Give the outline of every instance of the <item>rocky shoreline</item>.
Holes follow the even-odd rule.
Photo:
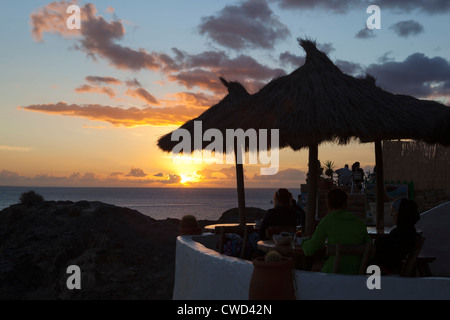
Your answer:
[[[179,219],[156,220],[137,211],[99,202],[39,201],[38,203],[13,205],[0,212],[0,300],[44,299],[53,300],[57,299],[136,300],[171,300],[174,283],[176,236],[178,237]],[[80,268],[81,280],[81,289],[69,290],[66,283],[71,274],[66,271],[70,265],[76,265]],[[218,221],[199,220],[199,225],[237,221],[237,208],[226,211]],[[253,221],[265,214],[263,209],[249,208],[248,221]]]

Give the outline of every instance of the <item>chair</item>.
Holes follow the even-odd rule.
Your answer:
[[[266,229],[266,235],[268,239],[271,239],[273,234],[278,234],[282,232],[296,233],[296,227],[294,226],[271,226]]]
[[[425,238],[419,234],[418,235],[417,233],[415,242],[413,247],[409,254],[407,256],[403,263],[402,268],[400,272],[400,276],[405,277],[411,277],[415,276],[417,269],[417,265],[418,257],[419,255],[425,240]]]
[[[429,277],[433,276],[433,275],[429,266],[429,263],[431,263],[436,260],[436,257],[432,256],[418,256],[416,264],[417,264],[417,266],[418,272],[420,277]]]
[[[239,235],[243,238],[242,249],[241,247],[240,257],[243,258],[245,257],[247,246],[248,240],[248,236],[254,229],[252,225],[246,225],[243,229],[241,226],[237,225],[238,226],[217,226],[215,229],[215,234],[219,234],[219,245],[218,250],[220,253],[224,253],[225,237],[226,233],[234,233]]]
[[[358,244],[352,244],[344,245],[339,243],[332,245],[327,245],[326,256],[335,256],[333,267],[333,273],[339,273],[339,269],[342,256],[347,255],[361,255],[361,260],[360,267],[358,273],[360,275],[366,275],[367,267],[369,260],[370,256],[374,254],[374,246],[372,243]]]

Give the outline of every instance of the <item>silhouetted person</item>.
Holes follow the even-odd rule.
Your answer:
[[[275,226],[291,226],[295,228],[297,225],[297,215],[292,205],[292,195],[287,189],[281,188],[275,192],[274,197],[274,208],[268,210],[262,221],[261,225],[259,229],[259,237],[262,241],[268,239],[266,235],[266,231],[268,227]]]
[[[319,223],[314,233],[310,239],[303,240],[302,248],[305,255],[310,256],[323,247],[326,240],[331,245],[339,243],[344,245],[349,244],[363,244],[371,241],[367,232],[367,228],[363,221],[347,210],[347,204],[348,196],[346,192],[341,189],[334,188],[327,193],[327,204],[329,212]],[[346,274],[358,274],[361,261],[360,256],[350,256],[341,256],[339,273]],[[321,272],[332,272],[335,256],[329,256],[321,268]]]
[[[343,186],[350,186],[351,184],[351,175],[352,171],[349,169],[349,165],[347,164],[345,164],[344,168],[341,168],[335,171],[338,173],[338,185]]]
[[[356,191],[358,191],[358,192],[362,190],[362,185],[364,181],[365,175],[364,171],[360,168],[360,164],[359,162],[355,162],[352,166],[352,170],[351,174],[354,187],[356,187]]]
[[[396,226],[390,233],[375,240],[376,251],[374,264],[378,265],[381,269],[383,274],[398,274],[400,271],[402,266],[402,262],[414,246],[417,234],[415,224],[419,221],[420,217],[416,204],[414,201],[402,198],[393,202],[391,210],[391,217]]]

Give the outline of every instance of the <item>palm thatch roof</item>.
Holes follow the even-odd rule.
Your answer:
[[[240,104],[239,113],[243,130],[250,129],[279,129],[279,148],[290,147],[294,150],[299,150],[305,147],[309,147],[309,170],[306,227],[306,234],[311,235],[314,228],[318,173],[317,161],[319,144],[328,141],[345,144],[354,139],[364,142],[375,142],[375,154],[377,169],[376,189],[377,193],[377,229],[383,229],[382,197],[384,191],[383,166],[380,141],[392,139],[408,139],[421,140],[428,143],[439,143],[446,146],[450,145],[450,108],[437,102],[416,99],[411,96],[392,94],[376,86],[374,78],[369,76],[363,79],[344,74],[325,54],[317,49],[314,42],[299,38],[300,44],[306,52],[305,64],[290,74],[274,79],[258,92]]]
[[[289,147],[296,150],[326,141],[331,141],[346,145],[351,139],[358,139],[362,142],[395,139],[411,139],[420,140],[430,143],[439,143],[450,146],[450,108],[437,102],[422,100],[409,96],[392,94],[376,86],[373,78],[369,76],[363,79],[353,77],[344,73],[332,63],[325,53],[318,50],[314,42],[300,39],[300,44],[306,52],[305,64],[290,74],[273,80],[241,105],[239,113],[243,129],[280,129],[280,148]]]
[[[271,81],[258,92],[250,96],[239,83],[229,83],[222,79],[223,84],[228,87],[229,93],[225,98],[198,117],[180,127],[194,133],[194,121],[202,120],[203,132],[211,128],[219,129],[225,136],[225,129],[261,130],[279,129],[279,148],[289,147],[295,150],[309,147],[309,170],[312,178],[308,179],[308,193],[306,234],[311,235],[316,206],[317,178],[317,166],[318,144],[329,141],[345,144],[354,139],[364,142],[374,141],[377,166],[377,218],[377,227],[383,227],[383,218],[381,201],[384,187],[381,148],[381,141],[392,139],[411,139],[450,146],[450,108],[437,102],[422,100],[409,96],[390,93],[376,86],[374,78],[368,76],[363,79],[344,74],[325,54],[317,49],[315,43],[308,40],[300,39],[299,43],[307,53],[304,65],[288,75],[279,77]],[[170,132],[158,140],[158,147],[165,151],[171,151],[179,142],[172,141]],[[241,174],[240,183],[238,174],[238,194],[243,188],[242,165],[239,170],[237,164],[237,172]],[[206,147],[210,142],[203,142],[202,148]],[[267,147],[271,147],[270,140]]]
[[[250,95],[240,83],[236,82],[229,82],[221,77],[220,79],[224,85],[228,90],[228,94],[219,102],[208,109],[195,119],[190,120],[181,126],[179,129],[186,129],[194,137],[194,125],[195,121],[202,121],[202,136],[205,131],[209,129],[217,129],[221,131],[224,137],[226,134],[226,129],[240,128],[239,124],[236,118],[237,107],[239,103],[250,96]],[[161,137],[157,142],[158,147],[162,150],[168,152],[172,151],[175,146],[180,142],[176,141],[171,141],[172,132]],[[195,151],[193,138],[191,139],[191,151]],[[203,141],[202,149],[212,142]]]

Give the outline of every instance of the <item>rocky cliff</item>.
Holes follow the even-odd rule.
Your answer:
[[[0,212],[0,299],[172,299],[175,262],[175,246],[179,223],[177,219],[156,220],[131,209],[118,207],[98,202],[40,201],[38,203],[14,205]],[[80,267],[81,289],[68,289],[66,282],[73,273],[66,271],[71,264]],[[209,223],[237,221],[237,209],[228,210],[219,221],[198,221],[203,226]],[[265,211],[260,209],[248,208],[248,222],[261,218]]]

